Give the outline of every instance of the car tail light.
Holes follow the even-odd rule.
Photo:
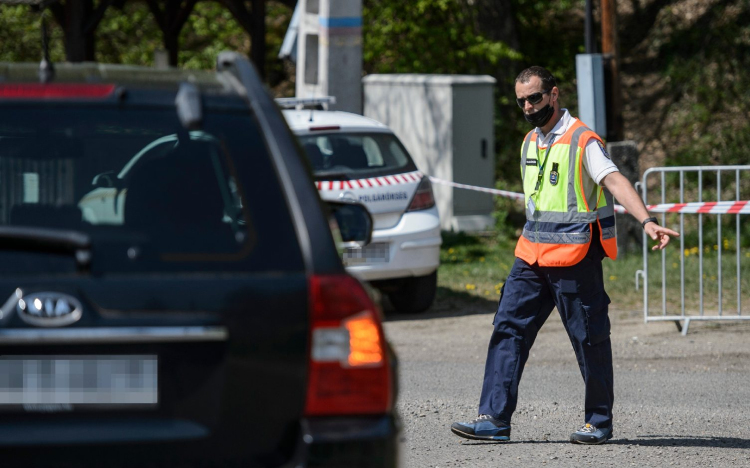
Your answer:
[[[424,176],[420,182],[409,206],[406,211],[414,211],[423,210],[431,208],[435,205],[435,202],[431,183],[428,176]]]
[[[311,277],[309,282],[311,299],[311,334],[310,367],[305,414],[309,416],[368,414],[384,414],[392,408],[391,370],[379,312],[362,285],[354,277],[343,275],[319,275]]]
[[[6,83],[0,85],[0,98],[21,99],[89,98],[103,98],[109,96],[115,91],[115,84],[85,84],[63,83],[44,84],[40,83]]]

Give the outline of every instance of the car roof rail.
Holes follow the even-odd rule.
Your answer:
[[[327,110],[328,105],[337,103],[335,96],[324,96],[322,97],[300,98],[295,97],[289,98],[276,98],[275,101],[281,108],[286,109],[296,108],[297,110],[308,109]]]

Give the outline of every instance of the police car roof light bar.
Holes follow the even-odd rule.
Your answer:
[[[299,110],[306,108],[314,108],[322,105],[325,109],[330,104],[335,104],[336,100],[335,96],[322,96],[324,97],[300,98],[295,97],[291,98],[276,98],[275,101],[280,107],[286,109],[295,108]]]

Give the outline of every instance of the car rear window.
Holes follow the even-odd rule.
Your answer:
[[[0,106],[0,238],[17,228],[83,233],[91,238],[91,271],[99,272],[207,271],[299,268],[302,259],[294,251],[270,259],[273,249],[259,249],[259,242],[296,244],[294,232],[273,168],[257,126],[249,111],[228,110],[206,113],[201,131],[187,131],[180,126],[174,108],[61,105],[11,105]],[[0,248],[0,275],[75,273],[77,267],[74,256],[26,245],[22,248]]]
[[[416,167],[404,147],[394,135],[385,133],[332,133],[300,136],[300,141],[311,164],[316,179],[321,180],[349,179],[380,176],[415,171]]]

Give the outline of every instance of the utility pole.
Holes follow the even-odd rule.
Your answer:
[[[608,139],[612,141],[621,141],[623,137],[622,112],[622,101],[619,74],[619,50],[617,38],[617,21],[616,0],[601,0],[602,49],[603,56],[605,63],[605,78],[607,93],[606,99],[607,103]]]
[[[593,13],[592,0],[586,0],[585,3],[585,50],[586,54],[592,54],[596,53],[596,46],[594,34],[593,29]]]

